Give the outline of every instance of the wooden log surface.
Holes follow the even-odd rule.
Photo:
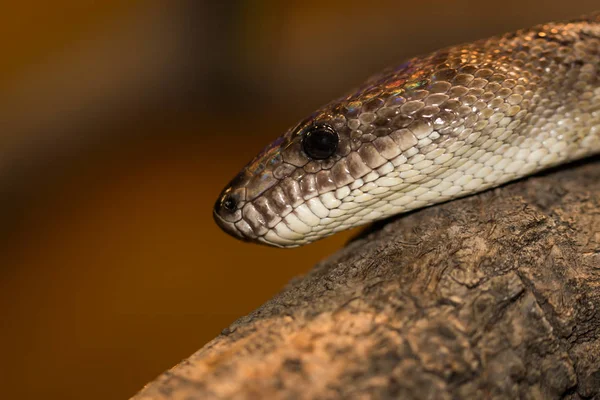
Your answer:
[[[292,281],[280,294],[250,314],[238,320],[207,345],[145,387],[134,399],[331,399],[342,398],[461,399],[507,399],[600,398],[600,158],[594,158],[474,196],[425,209],[379,224],[315,267],[305,276]]]

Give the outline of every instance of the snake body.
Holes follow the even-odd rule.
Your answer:
[[[543,169],[600,152],[600,13],[566,22],[549,23],[488,39],[447,48],[422,57],[417,57],[373,77],[351,94],[328,104],[291,129],[261,152],[221,193],[214,209],[215,220],[227,232],[240,239],[281,247],[296,247],[353,227],[400,213],[479,192],[534,173]]]

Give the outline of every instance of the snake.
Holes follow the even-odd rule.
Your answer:
[[[225,232],[241,240],[285,248],[301,246],[344,230],[406,212],[477,193],[536,173],[545,169],[600,153],[600,11],[571,20],[547,23],[490,38],[450,47],[414,58],[374,75],[352,92],[325,105],[287,131],[258,154],[220,193],[213,210],[214,220]]]

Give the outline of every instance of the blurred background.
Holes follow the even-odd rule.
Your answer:
[[[0,17],[0,229],[1,385],[4,399],[127,399],[154,377],[196,351],[237,318],[249,312],[276,294],[290,279],[309,270],[313,264],[344,245],[352,233],[341,234],[300,249],[280,250],[240,243],[222,233],[212,221],[211,208],[220,190],[254,154],[286,129],[324,103],[344,93],[386,65],[451,44],[468,41],[543,22],[574,17],[599,7],[597,0],[495,1],[304,1],[247,0],[211,1],[26,0],[3,3]]]

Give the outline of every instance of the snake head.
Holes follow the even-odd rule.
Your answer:
[[[312,115],[298,124],[261,151],[227,186],[220,194],[214,206],[213,215],[216,222],[226,232],[239,239],[282,247],[294,247],[304,234],[289,229],[282,220],[287,217],[290,221],[292,211],[308,199],[318,196],[320,192],[334,190],[335,186],[328,171],[335,163],[350,151],[349,139],[350,135],[342,115],[334,116],[326,109]],[[283,234],[288,238],[279,237],[276,232]]]
[[[420,174],[416,177],[409,172],[406,179],[400,177],[408,157],[416,155],[418,140],[427,138],[437,128],[440,133],[455,129],[456,102],[450,102],[445,109],[438,106],[448,100],[450,84],[446,80],[457,71],[443,70],[434,71],[416,67],[409,62],[395,69],[390,69],[370,79],[351,94],[326,105],[288,131],[262,151],[222,192],[215,206],[214,215],[217,222],[225,231],[240,239],[282,247],[295,247],[352,227],[385,217],[391,212],[405,211],[404,204],[391,205],[382,199],[394,190],[402,190],[427,177]],[[440,139],[438,132],[433,139]]]
[[[257,155],[230,183],[220,194],[213,212],[217,224],[228,233],[239,239],[281,247],[296,247],[381,216],[380,212],[372,212],[366,208],[374,203],[375,195],[388,191],[384,188],[369,194],[356,192],[364,185],[393,171],[394,167],[390,161],[401,153],[401,149],[416,144],[416,137],[409,131],[397,133],[394,140],[391,135],[399,127],[408,124],[414,120],[400,110],[406,100],[397,89],[398,81],[386,92],[379,82],[369,83],[351,95],[337,100],[325,106],[289,130]],[[411,112],[410,105],[402,110]]]
[[[397,68],[387,71],[369,80],[358,90],[323,107],[288,131],[267,147],[239,173],[221,193],[214,208],[214,219],[226,232],[240,239],[281,247],[294,247],[305,244],[348,228],[382,218],[391,207],[380,202],[382,196],[393,188],[399,189],[407,186],[395,168],[406,161],[403,151],[411,148],[414,155],[418,136],[425,137],[433,131],[434,121],[428,113],[433,107],[426,107],[422,99],[430,93],[423,88],[428,84],[430,89],[440,91],[448,90],[448,84],[431,84],[423,72],[416,71],[409,62]],[[449,119],[450,112],[441,112],[437,120]],[[448,96],[440,94],[437,101],[444,101]],[[403,209],[398,205],[394,210]]]

